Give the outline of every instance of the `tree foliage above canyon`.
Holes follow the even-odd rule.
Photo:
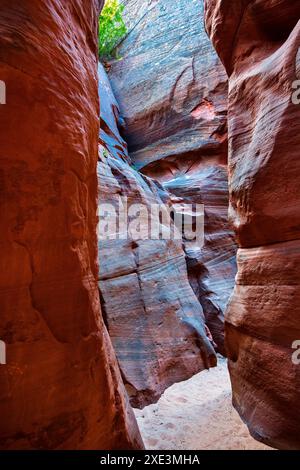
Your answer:
[[[107,59],[111,58],[115,56],[115,50],[117,46],[126,34],[127,30],[126,26],[124,22],[122,14],[124,9],[124,5],[120,4],[118,0],[106,0],[104,7],[101,14],[99,18],[99,55],[100,59]]]

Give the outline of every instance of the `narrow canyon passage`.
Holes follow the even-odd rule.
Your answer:
[[[300,1],[289,0],[23,0],[2,0],[0,11],[0,251],[0,450],[93,450],[99,451],[156,450],[241,450],[300,449],[300,197],[299,187],[300,109]],[[122,35],[110,41],[117,25]],[[106,26],[109,48],[104,39]]]
[[[213,340],[214,347],[224,353],[223,316],[234,283],[236,245],[227,221],[228,195],[226,160],[227,156],[226,109],[227,79],[203,28],[204,12],[199,0],[178,2],[176,8],[162,1],[147,5],[142,1],[125,0],[125,16],[129,32],[119,49],[120,60],[111,60],[108,71],[100,64],[98,69],[101,110],[100,146],[98,168],[100,204],[110,203],[120,211],[120,201],[140,203],[149,210],[152,204],[202,203],[204,207],[204,246],[184,240],[184,245],[173,240],[108,240],[105,236],[99,240],[100,287],[102,308],[108,330],[117,354],[123,377],[146,449],[257,449],[266,447],[254,441],[232,405],[230,380],[225,358],[208,351],[208,362],[204,363],[195,331],[189,331],[185,324],[199,325],[200,339],[206,340],[206,328]],[[177,51],[170,55],[159,39],[161,29]],[[165,64],[167,75],[162,77],[162,66],[157,64],[158,55]],[[117,228],[112,224],[111,237],[116,238]],[[208,372],[202,369],[215,365],[218,358],[218,366]],[[112,259],[116,248],[123,256]],[[184,30],[185,41],[181,41],[178,32]],[[187,64],[181,61],[182,54],[187,54]],[[171,20],[166,23],[165,14]],[[143,100],[145,93],[150,99]]]
[[[131,405],[142,410],[135,412],[147,447],[192,448],[265,448],[254,441],[232,405],[231,388],[225,361],[219,354],[219,366],[208,373],[205,369],[216,365],[215,351],[226,355],[223,330],[227,330],[227,349],[234,386],[234,405],[258,439],[271,444],[283,421],[276,403],[278,390],[270,394],[268,380],[261,382],[261,375],[277,366],[269,363],[269,347],[285,372],[292,368],[288,353],[283,358],[279,342],[281,322],[276,337],[269,341],[272,329],[265,314],[271,294],[268,277],[277,285],[281,281],[265,261],[272,255],[272,248],[255,249],[259,239],[263,245],[273,238],[259,226],[270,204],[263,185],[257,189],[261,197],[257,204],[251,181],[255,186],[263,139],[268,154],[265,117],[258,106],[257,134],[244,143],[243,134],[251,124],[251,106],[247,107],[248,99],[256,110],[257,95],[243,95],[228,59],[225,45],[230,29],[214,1],[206,1],[207,22],[212,44],[204,28],[205,5],[197,0],[182,0],[175,5],[162,1],[122,0],[127,33],[118,46],[118,59],[110,60],[107,77],[100,69],[100,99],[102,103],[100,142],[102,147],[98,169],[100,200],[114,202],[125,196],[148,207],[159,201],[174,208],[178,204],[203,204],[204,232],[203,244],[190,242],[183,237],[183,243],[150,240],[99,243],[100,280],[99,285],[108,330],[117,355]],[[259,2],[251,7],[239,2],[242,14],[249,15],[258,34],[251,39],[269,43],[270,54],[280,74],[281,63],[277,48],[282,46],[286,53],[291,75],[297,40],[297,27],[286,45],[283,38],[267,37],[268,27],[260,35],[261,21],[268,21],[268,8],[273,11],[272,1],[262,10]],[[253,318],[260,293],[267,295],[260,320]],[[240,10],[227,6],[234,24],[238,24]],[[111,256],[117,246],[123,258],[111,264]],[[244,48],[252,47],[242,40],[240,55],[243,69]],[[277,262],[282,263],[285,251],[277,248]],[[234,85],[229,94],[231,109],[228,117],[228,81]],[[292,400],[297,392],[291,383],[287,389]],[[287,35],[297,22],[287,20]],[[269,57],[267,52],[260,57],[264,68]],[[279,105],[284,107],[290,98],[286,93]],[[228,123],[235,126],[233,135],[227,132]],[[248,223],[254,227],[250,238],[246,228]],[[231,146],[236,140],[245,153]],[[291,341],[283,347],[291,348],[292,332],[286,333]],[[252,197],[254,202],[253,212],[247,212]],[[266,357],[262,360],[252,361],[255,354]],[[278,372],[278,389],[282,387],[281,376]],[[266,401],[272,404],[272,412],[264,405]],[[223,65],[212,47],[214,43]],[[269,190],[271,183],[262,177]],[[289,12],[290,3],[282,1]],[[240,74],[238,56],[236,75]],[[240,269],[237,276],[236,254]],[[186,325],[198,325],[191,331]],[[290,105],[292,116],[297,109]],[[223,21],[227,30],[223,38]],[[244,185],[244,193],[239,192],[240,185]],[[268,419],[274,420],[273,431]],[[256,210],[258,229],[254,224]],[[256,150],[254,157],[251,152],[252,145]],[[253,344],[265,343],[257,349]],[[194,409],[199,413],[194,421]],[[227,309],[227,322],[223,317]],[[237,116],[232,120],[233,109]],[[237,240],[242,248],[238,251]]]
[[[99,285],[108,327],[132,405],[141,408],[156,401],[172,383],[183,381],[215,364],[215,357],[211,350],[228,355],[232,382],[234,406],[258,440],[279,448],[297,448],[299,440],[299,413],[295,405],[298,399],[299,367],[292,361],[293,345],[299,335],[299,304],[298,300],[299,258],[299,108],[291,98],[299,74],[299,27],[300,5],[289,0],[215,1],[182,0],[175,3],[161,1],[122,0],[128,33],[118,46],[119,59],[111,61],[108,76],[122,116],[121,132],[128,145],[127,171],[107,157],[105,165],[120,167],[113,171],[115,195],[126,193],[133,200],[161,200],[170,205],[191,203],[204,204],[204,244],[190,243],[184,237],[181,248],[174,243],[149,246],[140,242],[126,248],[130,269],[124,269],[123,263],[116,263],[107,283],[105,268]],[[119,315],[120,298],[110,299],[111,287],[116,292],[132,292],[131,302],[126,297],[125,310]],[[186,323],[198,325],[193,334],[186,327]],[[121,152],[117,143],[109,154]],[[286,13],[281,24],[279,20],[281,8]],[[142,190],[140,177],[149,188]],[[128,337],[124,342],[124,320]],[[160,259],[164,263],[154,264],[153,259]],[[226,351],[224,344],[224,330],[227,336]],[[134,280],[134,294],[129,288]],[[103,146],[110,149],[104,137]],[[107,247],[107,260],[112,248]],[[201,381],[208,375],[202,371]]]
[[[186,211],[192,214],[192,224],[197,225],[201,237],[189,238],[186,234],[178,239],[162,236],[158,239],[146,229],[146,234],[134,238],[130,231],[113,223],[112,217],[105,220],[105,210],[101,214],[103,225],[103,237],[99,239],[99,285],[102,309],[132,406],[141,407],[155,402],[169,385],[188,379],[202,370],[217,365],[216,352],[224,354],[224,314],[229,297],[233,289],[236,270],[236,245],[233,232],[228,222],[227,129],[227,76],[204,30],[204,5],[197,0],[182,0],[174,6],[161,0],[149,4],[141,0],[124,0],[124,17],[128,32],[118,48],[118,59],[111,58],[109,63],[99,64],[100,138],[98,173],[100,206],[112,205],[111,214],[122,212],[124,207],[140,205],[140,213],[147,212],[141,224],[145,229],[147,220],[156,223],[152,208],[158,206],[182,217]],[[161,233],[165,233],[167,221],[159,221],[157,225]],[[139,220],[138,213],[133,212],[131,218]],[[106,228],[110,229],[110,240],[106,235]],[[168,48],[162,38],[168,38]],[[114,258],[116,251],[121,255]]]
[[[270,450],[271,448],[254,440],[250,435],[247,427],[242,421],[232,405],[232,396],[230,380],[226,360],[220,355],[218,361],[218,367],[202,372],[183,382],[175,384],[166,390],[157,403],[148,406],[141,410],[134,409],[143,440],[147,449],[158,450],[168,449],[173,450]]]
[[[201,351],[196,347],[195,340],[184,327],[183,318],[191,308],[188,318],[193,321],[203,320],[202,308],[188,282],[185,256],[180,243],[150,240],[113,240],[99,239],[100,286],[102,307],[109,333],[115,347],[126,387],[134,410],[145,447],[150,450],[228,449],[269,449],[252,438],[232,405],[231,387],[226,359],[218,353],[218,366],[206,371],[198,372],[205,367],[201,360]],[[222,195],[222,207],[214,206],[210,218],[215,220],[211,231],[217,236],[219,217],[225,221],[227,217],[226,196],[226,171],[222,170],[216,179],[211,178],[215,170],[210,167],[206,177],[199,180],[199,172],[189,174],[189,180],[179,177],[168,181],[163,194],[158,181],[142,174],[133,167],[126,143],[119,132],[121,122],[120,107],[110,86],[111,73],[106,74],[104,68],[99,64],[99,92],[101,100],[101,114],[100,147],[98,167],[99,195],[102,204],[113,203],[116,207],[120,196],[127,196],[129,200],[140,201],[148,208],[154,202],[170,200],[168,190],[173,189],[179,197],[188,197],[189,191],[195,191],[194,198],[200,200],[217,186]],[[222,270],[222,254],[226,263],[232,252],[226,253],[226,243],[224,252],[219,248],[210,258],[210,270],[206,270],[209,282],[219,267],[217,286],[219,303],[225,305],[232,277],[228,279],[226,284]],[[224,237],[231,243],[232,237],[225,223],[222,228],[226,230]],[[123,257],[112,260],[112,255],[117,246]],[[198,273],[196,268],[190,278],[191,285]],[[215,312],[212,308],[210,326],[213,322]],[[209,310],[209,297],[206,292],[207,302],[204,306]],[[115,224],[110,235],[115,235]],[[170,140],[176,141],[176,136],[171,136]],[[118,93],[122,103],[122,93]]]

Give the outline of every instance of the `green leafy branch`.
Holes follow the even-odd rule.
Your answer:
[[[125,36],[127,32],[126,26],[124,22],[122,14],[124,9],[124,5],[120,4],[118,0],[106,0],[104,7],[101,14],[99,18],[99,58],[103,60],[112,58],[116,58],[115,51],[117,46]]]

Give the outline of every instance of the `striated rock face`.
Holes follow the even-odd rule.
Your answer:
[[[227,78],[223,67],[216,55],[204,29],[203,4],[198,0],[165,1],[123,0],[125,7],[124,13],[129,33],[117,51],[122,59],[112,63],[109,77],[124,119],[123,134],[129,146],[129,153],[136,167],[145,174],[158,180],[173,195],[172,199],[181,198],[183,202],[205,204],[205,247],[185,245],[190,282],[202,305],[208,326],[220,351],[224,353],[223,335],[224,310],[233,287],[236,270],[236,247],[232,231],[227,221],[228,201],[227,172]]]
[[[226,164],[227,154],[227,143],[226,120],[227,78],[223,67],[213,49],[204,29],[203,6],[200,0],[182,0],[178,2],[131,0],[122,0],[125,6],[124,19],[128,28],[128,35],[117,50],[121,60],[113,62],[109,75],[112,86],[126,124],[124,131],[129,148],[130,155],[138,168],[153,167],[172,178],[172,160],[176,169],[180,162],[184,165],[189,157],[197,156],[197,161],[214,153]]]
[[[116,351],[125,384],[133,405],[137,407],[142,407],[157,400],[166,388],[176,382],[187,379],[197,372],[216,365],[216,357],[214,349],[207,336],[208,332],[205,326],[203,311],[188,281],[185,257],[181,240],[147,239],[147,235],[136,238],[130,235],[123,239],[99,240],[100,275],[99,284],[101,295],[102,307],[109,333]],[[135,203],[142,204],[149,212],[149,222],[152,222],[151,205],[171,204],[169,196],[160,184],[141,174],[129,165],[129,159],[124,141],[119,134],[117,124],[121,125],[117,103],[111,91],[103,68],[99,66],[100,99],[104,89],[106,94],[102,98],[100,144],[98,169],[100,206],[110,204],[119,212],[119,207],[123,207],[125,196],[129,208]],[[122,235],[122,229],[117,227],[109,233]]]
[[[293,82],[299,78],[300,16],[300,3],[290,0],[258,0],[252,1],[206,0],[206,22],[208,31],[229,75],[229,144],[230,213],[241,248],[238,254],[238,273],[236,286],[228,311],[226,329],[234,405],[248,425],[254,437],[272,446],[283,449],[300,449],[300,414],[299,407],[300,367],[292,362],[293,342],[300,339],[299,281],[300,213],[300,162],[299,158],[300,138],[300,107],[292,102]]]
[[[85,1],[71,0],[62,4],[56,0],[32,0],[28,1],[2,0],[0,16],[1,44],[0,50],[1,78],[6,83],[7,103],[1,107],[1,149],[0,192],[1,210],[0,339],[6,343],[7,365],[0,365],[0,449],[118,449],[142,447],[142,442],[122,382],[112,347],[101,316],[97,283],[96,205],[97,191],[96,165],[98,132],[99,126],[96,59],[97,53],[97,25],[99,6],[96,0]]]

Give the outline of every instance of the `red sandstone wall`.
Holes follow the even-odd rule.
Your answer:
[[[226,332],[234,405],[248,425],[253,436],[275,447],[286,449],[300,449],[300,411],[299,407],[300,367],[292,362],[293,342],[300,339],[300,278],[299,265],[300,233],[300,106],[292,103],[293,83],[299,76],[300,18],[300,3],[293,0],[206,0],[206,23],[208,32],[229,75],[229,168],[230,214],[240,246],[238,254],[238,273],[235,290],[227,313]]]
[[[7,344],[7,365],[0,365],[0,449],[93,449],[135,448],[142,446],[134,417],[128,404],[113,351],[101,317],[97,283],[96,205],[97,197],[96,163],[99,124],[97,82],[97,25],[99,5],[96,0],[62,2],[58,0],[2,0],[0,12],[0,78],[6,82],[7,104],[1,105],[0,230],[1,259],[0,280],[0,338]]]

